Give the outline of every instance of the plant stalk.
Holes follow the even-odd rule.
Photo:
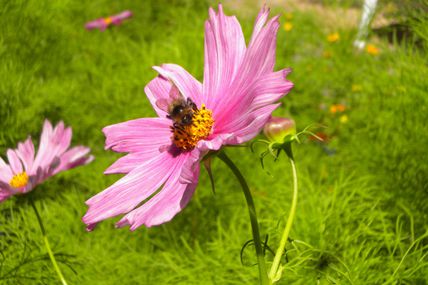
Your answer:
[[[36,207],[34,203],[33,199],[29,199],[32,207],[33,208],[37,218],[39,226],[41,230],[43,237],[44,243],[51,261],[56,272],[62,284],[63,285],[67,285],[67,283],[60,269],[53,253],[50,246],[42,220]]]
[[[291,164],[293,179],[293,195],[291,207],[290,211],[280,242],[280,244],[275,255],[269,274],[269,280],[273,283],[278,279],[277,277],[281,259],[284,252],[285,248],[293,222],[295,215],[297,205],[298,191],[298,187],[297,172],[291,148],[291,143],[289,143],[284,146],[284,149],[288,157]]]
[[[252,228],[252,232],[258,263],[259,272],[260,284],[265,285],[270,284],[267,273],[262,246],[259,230],[257,217],[254,202],[249,188],[247,183],[245,179],[237,167],[223,151],[218,154],[219,158],[231,169],[235,176],[238,180],[241,186],[244,193],[249,213]]]

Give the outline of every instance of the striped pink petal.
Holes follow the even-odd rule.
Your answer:
[[[23,172],[23,169],[22,164],[18,157],[18,156],[14,150],[10,149],[7,150],[7,155],[8,161],[12,170],[13,174],[19,174]]]
[[[158,148],[165,144],[170,144],[171,130],[170,131],[171,122],[169,119],[163,118],[142,118],[121,123],[109,126],[104,128],[103,131],[106,137],[105,149],[111,148],[115,151],[120,152],[137,152],[146,148]]]
[[[245,41],[241,27],[235,16],[225,16],[221,5],[219,5],[219,10],[217,14],[211,7],[209,10],[209,18],[205,24],[205,40],[204,79],[203,86],[204,90],[203,95],[205,102],[208,106],[212,106],[216,98],[224,99],[225,94],[229,96],[233,94],[227,94],[233,81],[238,74],[238,70],[242,62],[246,50]]]
[[[18,143],[18,147],[16,151],[16,152],[18,156],[22,162],[25,170],[28,172],[31,170],[34,159],[35,152],[34,145],[31,139],[31,137],[28,137],[26,141],[22,143]]]
[[[172,175],[168,179],[162,189],[148,201],[138,208],[130,212],[119,221],[117,225],[120,226],[131,225],[130,229],[134,230],[142,225],[149,227],[155,226],[169,221],[186,206],[192,196],[197,185],[197,182],[193,184],[179,183],[180,173],[179,169],[175,169]],[[199,169],[198,169],[195,175],[199,177]]]
[[[153,67],[160,75],[169,80],[177,87],[182,95],[186,98],[191,98],[196,105],[201,106],[202,88],[202,84],[197,80],[190,74],[180,66],[175,64],[163,64],[161,67],[157,66]]]
[[[89,208],[83,219],[86,224],[93,225],[102,220],[129,212],[159,189],[162,185],[175,171],[179,171],[186,160],[186,155],[180,155],[176,157],[168,151],[164,151],[151,159],[146,161],[132,171],[107,189],[93,197],[86,202]]]

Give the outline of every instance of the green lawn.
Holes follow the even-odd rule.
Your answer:
[[[142,227],[134,232],[114,228],[115,219],[104,221],[90,234],[80,220],[87,208],[83,202],[117,180],[119,176],[104,176],[103,171],[121,155],[104,150],[104,137],[101,130],[104,126],[135,118],[156,116],[142,89],[156,74],[150,67],[163,63],[178,63],[201,80],[203,72],[203,31],[209,3],[188,0],[134,1],[56,1],[16,0],[1,2],[0,11],[0,154],[30,135],[38,140],[43,120],[47,118],[54,122],[61,120],[73,127],[73,143],[89,145],[96,158],[90,165],[60,174],[37,188],[34,193],[52,245],[69,284],[257,284],[258,272],[252,246],[244,252],[244,266],[240,260],[240,249],[251,237],[251,229],[242,191],[230,171],[218,159],[213,166],[217,192],[213,195],[207,174],[203,170],[196,194],[186,208],[169,223],[148,229]],[[334,43],[328,42],[322,16],[308,12],[294,12],[292,21],[293,29],[287,32],[281,27],[278,37],[277,68],[293,67],[290,79],[296,86],[283,100],[283,106],[274,114],[294,117],[300,130],[313,122],[327,127],[318,129],[330,136],[327,145],[308,140],[294,147],[299,175],[300,193],[296,219],[291,232],[293,243],[287,245],[288,261],[281,284],[428,284],[428,139],[426,125],[428,121],[428,70],[425,43],[415,46],[410,42],[390,43],[381,37],[375,41],[380,53],[376,56],[354,50],[351,43],[357,30],[338,30],[341,39]],[[23,197],[11,199],[0,205],[0,284],[57,284],[57,278],[45,250],[35,215]],[[245,147],[226,150],[247,178],[254,196],[263,236],[269,235],[269,247],[276,248],[291,201],[291,169],[285,157],[276,162],[268,159],[263,171],[256,154]],[[134,18],[104,32],[84,30],[86,21],[126,9],[133,10]],[[237,13],[248,40],[258,8],[254,7],[251,15]],[[343,114],[333,114],[328,110],[332,104],[342,104],[347,107]],[[273,14],[286,12],[276,6]],[[339,122],[344,113],[348,119],[346,123]]]

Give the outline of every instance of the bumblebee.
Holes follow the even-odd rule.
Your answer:
[[[156,101],[156,105],[162,110],[168,113],[167,117],[173,121],[173,127],[186,126],[192,124],[192,120],[194,112],[198,111],[196,104],[189,98],[186,99],[178,90],[174,85],[172,89],[171,88],[169,99],[160,99]]]

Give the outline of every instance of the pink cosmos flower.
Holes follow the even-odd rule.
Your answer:
[[[7,154],[8,164],[0,157],[0,202],[1,202],[14,195],[27,193],[33,189],[49,177],[61,172],[93,161],[93,156],[89,155],[90,149],[82,146],[77,146],[69,149],[72,135],[72,131],[70,127],[66,128],[63,122],[58,123],[54,129],[48,120],[45,120],[37,154],[35,156],[35,150],[34,145],[30,137],[24,142],[18,143],[17,149],[8,149]]]
[[[121,173],[127,174],[115,183],[86,202],[89,208],[83,220],[88,226],[88,230],[92,230],[97,223],[108,218],[125,214],[117,224],[118,227],[129,225],[132,231],[142,225],[149,227],[161,224],[170,220],[187,205],[197,186],[199,174],[199,161],[210,151],[218,151],[222,146],[240,144],[254,138],[260,131],[273,112],[280,104],[275,103],[293,88],[292,83],[284,78],[291,69],[274,70],[276,42],[276,36],[279,25],[278,16],[268,20],[269,10],[264,8],[258,13],[253,33],[247,48],[239,21],[233,16],[226,16],[220,4],[219,11],[209,10],[209,18],[205,24],[205,62],[203,83],[201,83],[181,67],[174,64],[165,64],[153,68],[160,74],[146,86],[145,91],[158,117],[154,118],[141,118],[105,127],[103,131],[106,137],[106,149],[110,148],[117,152],[127,152],[127,155],[119,159],[105,171],[106,174]]]
[[[98,28],[99,30],[104,31],[108,26],[113,25],[120,25],[123,21],[124,20],[129,18],[132,17],[132,12],[128,10],[127,10],[115,15],[111,16],[94,20],[87,23],[86,22],[85,28],[88,30],[94,29]]]

